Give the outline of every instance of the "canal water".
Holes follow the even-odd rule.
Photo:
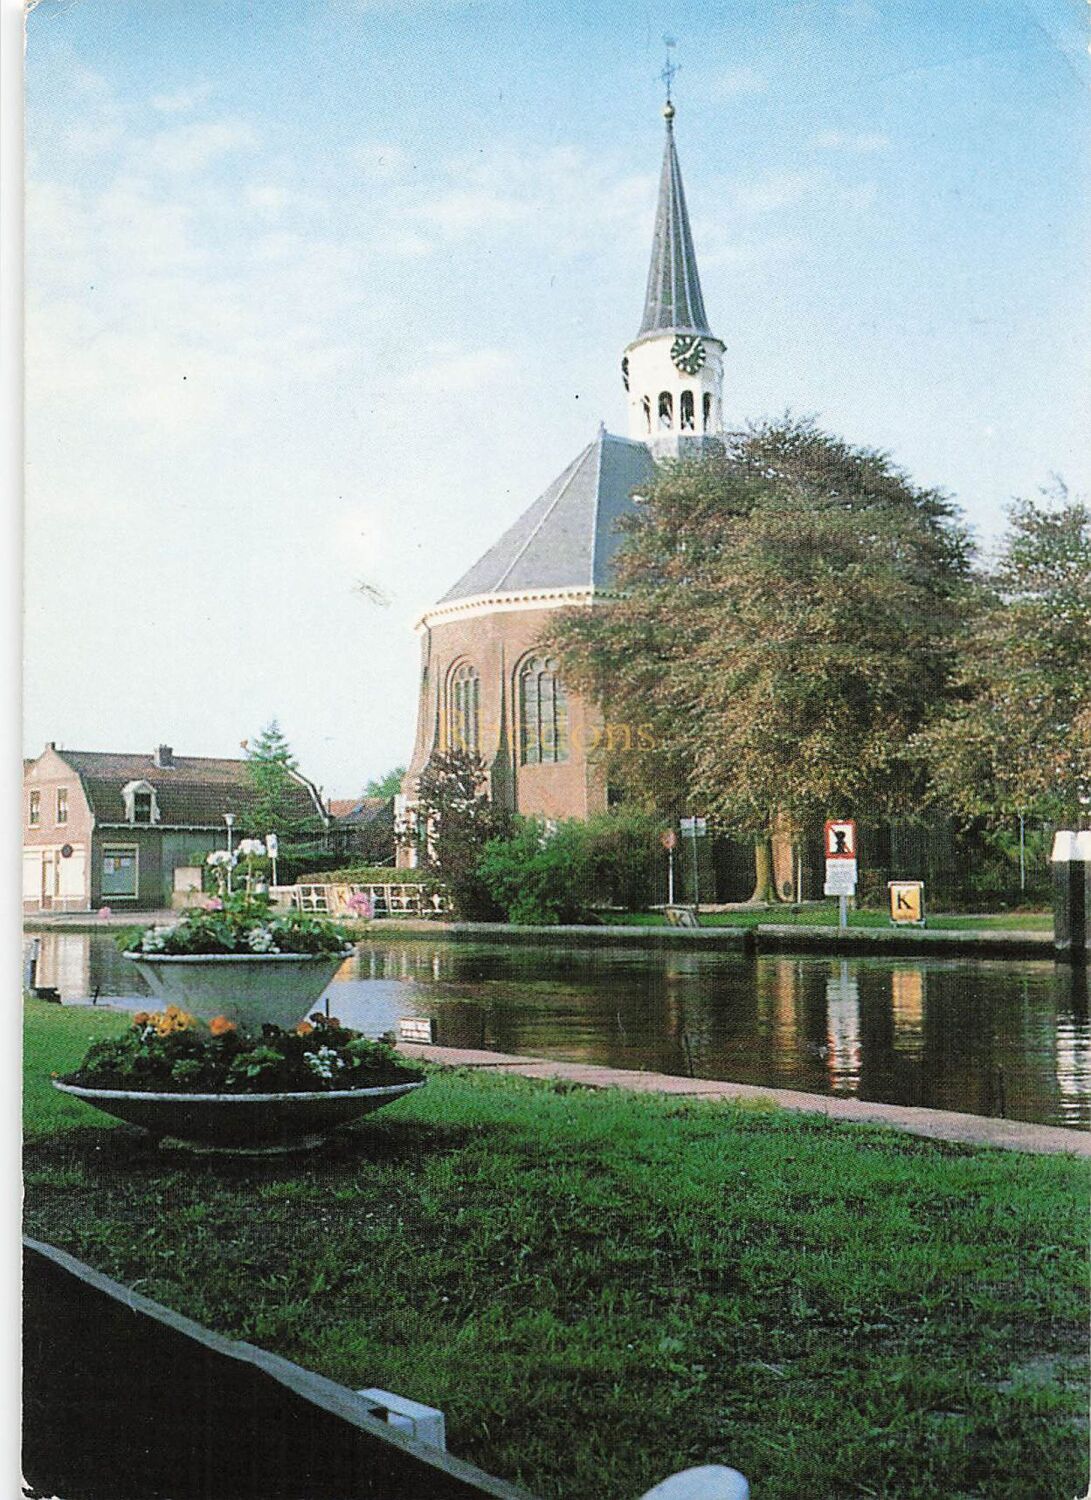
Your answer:
[[[387,939],[378,934],[339,970],[325,997],[332,1015],[374,1037],[394,1031],[404,1017],[432,1017],[440,1044],[742,1082],[1091,1129],[1091,1036],[1086,973],[1039,961],[833,959],[810,955],[748,957],[740,954],[602,947],[577,949]],[[146,988],[108,934],[42,933],[38,983],[57,986],[65,1003],[88,1000],[138,1007],[146,1002]]]

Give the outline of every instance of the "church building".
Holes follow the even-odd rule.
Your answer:
[[[479,756],[486,766],[490,795],[513,811],[548,818],[586,818],[607,809],[607,789],[598,749],[605,731],[598,708],[567,688],[554,661],[541,647],[557,610],[608,605],[614,594],[612,563],[621,539],[615,525],[653,474],[656,458],[696,455],[722,435],[723,343],[711,333],[705,311],[674,137],[674,107],[669,98],[665,107],[666,136],[643,316],[636,336],[624,351],[620,367],[628,405],[628,436],[600,432],[482,557],[420,618],[421,668],[417,736],[403,787],[403,812],[411,814],[418,779],[433,753],[461,747]],[[398,860],[413,862],[416,850],[405,849]]]

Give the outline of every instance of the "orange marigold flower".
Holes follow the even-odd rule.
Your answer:
[[[297,1035],[304,1036],[311,1034],[315,1029],[309,1021],[302,1021],[295,1029]]]
[[[214,1018],[209,1024],[209,1030],[213,1036],[220,1036],[237,1030],[236,1023],[221,1015]]]
[[[135,1014],[132,1022],[133,1026],[144,1026],[148,1024],[150,1019],[149,1013],[145,1011],[140,1011]]]

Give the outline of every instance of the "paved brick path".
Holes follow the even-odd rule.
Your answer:
[[[901,1106],[716,1080],[691,1078],[510,1055],[496,1052],[402,1043],[398,1049],[408,1057],[449,1066],[487,1069],[500,1073],[539,1078],[561,1079],[597,1088],[621,1088],[632,1092],[697,1096],[728,1101],[763,1101],[790,1110],[823,1115],[833,1120],[859,1122],[896,1128],[920,1136],[966,1144],[1016,1149],[1038,1154],[1070,1154],[1091,1158],[1091,1132],[955,1112]]]

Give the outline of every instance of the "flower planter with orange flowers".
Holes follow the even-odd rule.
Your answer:
[[[336,1127],[371,1112],[423,1085],[421,1073],[404,1066],[392,1050],[318,1013],[289,1030],[265,1021],[256,1035],[221,1013],[207,1022],[171,1003],[163,1011],[137,1013],[127,1033],[95,1043],[76,1072],[53,1083],[55,1087],[160,1138],[170,1137],[211,1149],[266,1151],[315,1146]]]

